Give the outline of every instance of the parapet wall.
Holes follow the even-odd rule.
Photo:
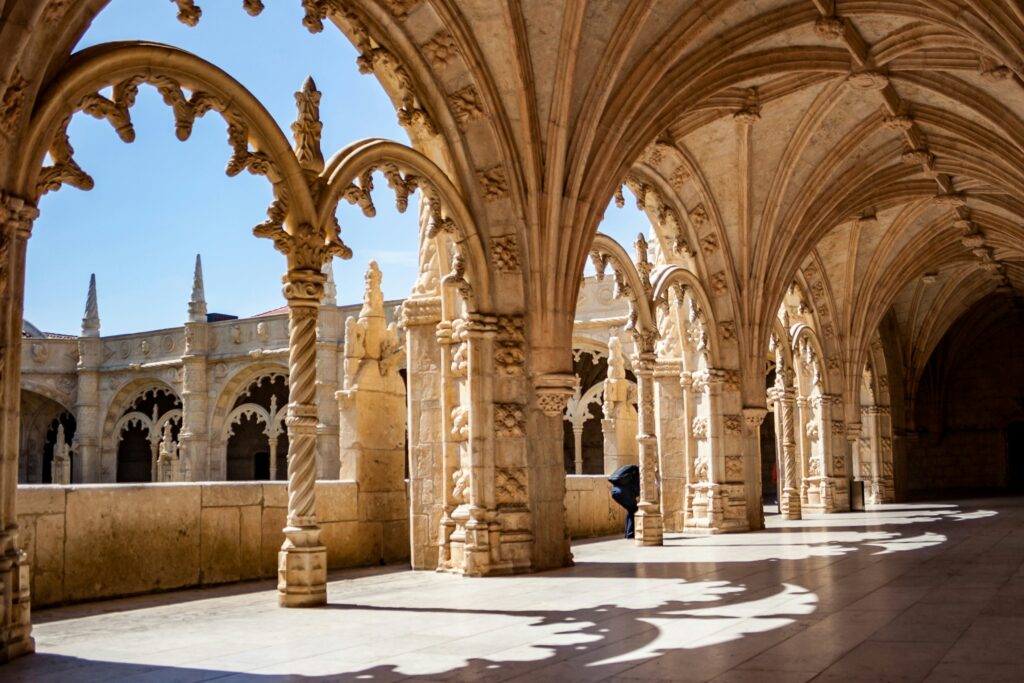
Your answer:
[[[565,499],[566,517],[566,525],[573,539],[624,534],[625,511],[611,499],[611,485],[607,480],[605,475],[572,475],[566,477],[566,495]]]
[[[206,482],[196,483],[120,485],[18,486],[17,503],[20,546],[30,555],[33,607],[272,577],[277,573],[277,552],[283,541],[287,499],[286,482]],[[331,569],[407,561],[409,554],[408,523],[366,521],[367,511],[360,512],[358,485],[352,481],[317,481],[317,513]],[[623,511],[610,499],[608,482],[601,476],[569,476],[566,485],[567,523],[573,538],[620,534],[624,523]]]
[[[19,486],[17,500],[20,545],[30,557],[34,607],[275,576],[286,517],[287,483],[199,483],[127,485]],[[408,559],[408,529],[360,519],[357,483],[349,481],[317,481],[317,511],[330,569],[402,561]]]

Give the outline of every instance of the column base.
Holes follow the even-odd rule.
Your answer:
[[[27,556],[23,551],[17,550],[15,558],[6,560],[0,574],[0,592],[6,596],[10,596],[9,613],[5,613],[4,606],[0,604],[0,663],[35,652],[35,642],[31,634],[30,568]]]
[[[744,532],[749,530],[745,489],[744,484],[724,484],[705,482],[688,486],[689,513],[683,533],[702,535],[710,535],[714,534]]]
[[[800,496],[798,490],[794,488],[785,488],[780,499],[781,514],[784,519],[791,520],[798,520],[802,518]]]
[[[634,515],[635,531],[635,541],[638,546],[663,546],[663,521],[657,505],[645,502],[641,502],[639,511]]]
[[[287,538],[279,552],[278,577],[278,604],[282,607],[312,607],[326,604],[327,551],[325,547],[319,544],[319,528],[305,529],[285,528]],[[301,546],[295,542],[303,542]]]
[[[809,477],[803,482],[806,493],[802,510],[812,514],[826,514],[849,511],[850,507],[849,492],[849,485],[846,477]]]

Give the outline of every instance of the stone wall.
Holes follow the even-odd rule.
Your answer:
[[[120,485],[19,486],[17,504],[21,546],[31,556],[33,606],[39,606],[276,576],[278,551],[283,541],[287,495],[286,482],[269,482]],[[330,569],[408,560],[407,531],[400,540],[385,531],[381,522],[359,521],[357,484],[349,481],[317,481],[317,511]]]
[[[610,492],[611,486],[604,475],[571,475],[566,477],[566,495],[565,499],[566,517],[566,524],[573,539],[614,535],[621,535],[624,531],[625,511],[612,500]]]
[[[276,576],[278,551],[282,543],[286,512],[286,482],[211,482],[172,484],[44,486],[18,486],[17,505],[21,547],[30,555],[33,605],[37,607]],[[359,520],[358,487],[353,481],[318,481],[317,486],[317,513],[331,569],[408,561],[409,553],[408,528],[396,531],[390,523]],[[610,498],[610,485],[603,476],[569,476],[566,482],[567,522],[573,539],[622,533],[624,513]]]

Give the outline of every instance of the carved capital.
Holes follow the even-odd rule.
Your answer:
[[[575,393],[576,377],[571,374],[552,374],[542,375],[536,378],[535,387],[538,407],[546,416],[555,417],[562,415],[569,401]]]

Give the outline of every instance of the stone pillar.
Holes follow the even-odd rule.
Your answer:
[[[381,274],[375,261],[371,261],[367,272],[363,306],[358,319],[350,317],[345,322],[345,369],[344,388],[337,393],[340,422],[340,475],[342,479],[357,481],[359,495],[359,519],[361,523],[379,525],[384,561],[391,562],[407,559],[409,550],[408,515],[404,474],[406,426],[405,388],[398,372],[398,365],[404,350],[399,342],[396,323],[387,326],[380,285]]]
[[[743,407],[744,425],[744,450],[747,511],[747,516],[750,530],[759,530],[765,528],[762,482],[761,426],[767,414],[767,409],[756,407]]]
[[[637,545],[648,546],[663,544],[663,523],[661,514],[658,466],[658,443],[656,432],[654,365],[656,358],[653,349],[653,340],[637,334],[637,357],[635,365],[635,373],[637,380],[639,431],[638,435],[640,463],[640,498],[635,518],[636,522],[635,536]]]
[[[288,501],[287,525],[283,530],[286,538],[279,553],[278,574],[278,598],[280,606],[291,607],[313,606],[326,604],[326,548],[321,544],[315,509],[317,407],[315,403],[316,331],[319,303],[322,296],[325,277],[318,269],[289,266],[285,280],[284,294],[289,306],[289,361],[290,397],[286,420],[289,434]]]
[[[30,567],[26,554],[19,549],[16,501],[18,472],[20,413],[20,368],[26,246],[38,209],[19,198],[0,193],[0,320],[3,326],[0,344],[0,662],[34,651],[34,640],[31,635]]]
[[[225,462],[212,463],[210,458],[208,365],[209,333],[201,260],[198,254],[196,260],[192,295],[189,304],[189,316],[184,328],[185,350],[182,360],[183,368],[182,393],[182,426],[178,437],[179,457],[187,462],[186,470],[192,480],[226,480]]]
[[[778,417],[778,435],[781,470],[779,483],[783,486],[780,498],[782,514],[785,519],[801,519],[800,480],[796,435],[795,414],[795,390],[789,387],[776,389],[776,402]]]
[[[339,355],[342,337],[342,322],[336,299],[336,289],[333,276],[333,268],[330,262],[322,269],[327,278],[324,295],[320,305],[317,329],[317,347],[316,390],[318,410],[317,441],[317,467],[318,479],[338,479],[340,474],[339,429],[339,417],[335,396],[339,388]]]
[[[107,478],[103,475],[101,459],[100,374],[100,366],[103,361],[103,346],[100,336],[100,322],[98,310],[96,280],[94,273],[90,278],[85,313],[82,320],[82,331],[79,340],[79,359],[77,365],[77,390],[75,410],[76,426],[73,449],[78,459],[78,466],[73,469],[72,475],[75,483],[98,483]]]
[[[440,526],[444,513],[444,494],[448,481],[443,472],[443,438],[445,431],[442,394],[442,371],[441,348],[435,337],[437,325],[441,318],[441,303],[438,297],[406,299],[402,305],[402,325],[405,332],[409,450],[409,484],[411,555],[412,569],[434,569],[438,567]]]
[[[727,392],[727,371],[719,369],[710,369],[706,371],[705,388],[709,410],[707,436],[710,457],[707,529],[709,533],[745,531],[748,527],[744,478],[744,459],[742,453],[742,416],[734,412],[739,410],[737,391]]]
[[[841,396],[824,394],[814,400],[820,426],[823,499],[825,503],[825,512],[841,512],[850,510],[849,481],[846,465],[846,451],[847,447],[845,423],[836,417],[843,415]]]
[[[892,452],[891,420],[888,407],[872,405],[862,407],[862,433],[858,447],[862,479],[865,481],[865,504],[870,505],[878,505],[894,501],[893,463]]]
[[[661,479],[661,507],[664,529],[671,532],[682,532],[685,521],[686,493],[686,441],[685,426],[687,422],[680,378],[682,365],[677,361],[659,360],[654,371],[654,378],[656,393],[655,411],[658,442],[659,468]]]

